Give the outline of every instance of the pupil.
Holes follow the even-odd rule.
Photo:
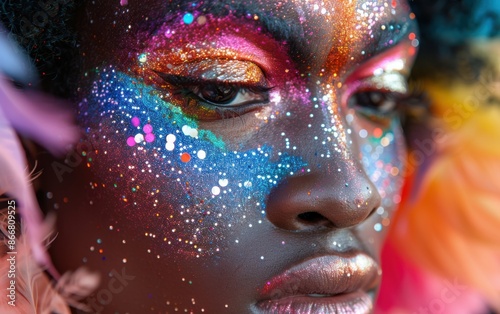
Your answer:
[[[378,92],[362,92],[364,93],[359,93],[357,96],[358,104],[364,107],[372,108],[376,109],[380,107],[382,102],[385,101],[385,96]]]
[[[351,104],[366,108],[374,109],[384,113],[388,112],[394,109],[396,103],[394,99],[393,99],[385,93],[373,91],[369,92],[363,92],[357,93],[351,100]]]
[[[201,90],[201,96],[206,100],[215,103],[226,104],[234,100],[236,96],[238,91],[236,87],[221,85],[208,85]]]

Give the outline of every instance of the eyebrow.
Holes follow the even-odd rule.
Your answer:
[[[290,57],[294,58],[298,56],[301,60],[307,56],[303,48],[307,46],[307,41],[304,29],[300,23],[294,23],[293,19],[286,19],[276,16],[270,12],[263,11],[263,8],[259,6],[258,2],[242,3],[235,3],[230,0],[209,1],[209,0],[193,6],[192,3],[181,2],[183,3],[169,3],[165,9],[165,4],[161,4],[162,8],[173,13],[198,11],[218,17],[224,17],[230,14],[238,18],[253,18],[255,14],[259,18],[256,22],[260,24],[266,32],[278,41],[285,41],[288,46]],[[397,20],[393,19],[377,23],[372,27],[379,30],[383,24],[387,28],[383,31],[376,31],[373,38],[361,49],[365,51],[367,57],[375,56],[399,43],[413,30],[414,22],[410,20]],[[289,2],[284,2],[283,8],[290,12],[297,12]],[[161,23],[165,22],[164,18]]]
[[[305,33],[304,28],[299,23],[294,23],[289,19],[285,19],[275,16],[271,13],[265,12],[255,2],[245,3],[235,3],[230,0],[221,0],[219,1],[205,1],[198,5],[194,6],[190,3],[175,3],[167,4],[167,11],[171,11],[176,13],[181,12],[191,12],[195,10],[201,12],[212,15],[216,17],[224,17],[230,14],[238,18],[249,18],[253,19],[255,15],[259,17],[256,22],[260,24],[266,32],[278,41],[286,41],[292,51],[297,51],[306,44]],[[290,4],[286,3],[284,7],[290,7]],[[166,21],[163,19],[162,24]],[[296,12],[294,9],[292,12]]]
[[[374,26],[380,28],[383,24],[386,28],[384,31],[378,32],[374,39],[376,43],[372,50],[367,51],[367,53],[374,54],[378,54],[398,44],[407,36],[413,31],[416,24],[409,20],[404,21],[398,20],[391,20],[384,23],[379,23]]]

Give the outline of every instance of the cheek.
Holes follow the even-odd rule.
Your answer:
[[[89,185],[105,197],[107,205],[115,214],[125,218],[138,237],[148,235],[156,249],[179,252],[183,255],[200,257],[215,254],[226,249],[229,242],[233,244],[244,228],[256,229],[259,224],[266,224],[264,202],[272,187],[292,173],[300,170],[306,165],[298,158],[286,154],[277,155],[272,146],[262,146],[242,151],[229,151],[225,142],[212,132],[200,128],[196,121],[186,116],[177,108],[157,97],[150,88],[123,74],[107,68],[94,83],[92,92],[80,105],[79,119],[97,151],[88,165],[96,180]]]
[[[382,198],[382,202],[381,207],[377,210],[371,225],[375,233],[379,233],[382,238],[391,222],[391,218],[394,212],[401,200],[400,194],[403,182],[404,162],[406,154],[406,149],[402,132],[400,127],[399,120],[395,118],[385,124],[385,127],[380,124],[375,124],[364,117],[357,117],[352,113],[353,121],[352,136],[354,140],[358,142],[360,159],[364,168],[370,179],[376,186]]]

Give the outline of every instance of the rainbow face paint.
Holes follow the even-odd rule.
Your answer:
[[[115,214],[130,217],[132,225],[138,218],[150,226],[149,231],[159,238],[157,250],[173,250],[169,246],[175,245],[174,250],[198,257],[214,253],[227,246],[225,231],[260,224],[265,217],[265,202],[271,188],[285,177],[304,170],[305,162],[298,157],[285,153],[276,154],[270,146],[265,144],[252,150],[231,151],[226,148],[227,144],[210,131],[201,129],[198,122],[182,113],[179,108],[154,95],[154,90],[139,81],[117,71],[111,67],[107,67],[100,73],[101,79],[95,82],[91,95],[80,107],[88,133],[101,149],[95,163],[90,168],[98,173],[99,180],[90,184],[105,185],[114,204],[118,201],[122,205],[109,209]],[[253,208],[244,225],[238,221],[249,209]],[[242,203],[234,203],[235,199],[242,200]],[[137,225],[139,234],[143,226]],[[275,160],[270,160],[275,155],[279,157]]]
[[[123,267],[137,279],[107,304],[94,303],[105,311],[169,311],[221,313],[277,313],[286,308],[299,313],[317,313],[331,309],[363,313],[371,310],[379,279],[378,250],[392,213],[399,200],[404,146],[395,109],[399,95],[406,93],[405,77],[417,47],[412,16],[402,1],[354,1],[348,4],[335,1],[242,1],[227,3],[222,1],[166,3],[154,0],[147,6],[130,1],[126,4],[88,4],[89,19],[82,24],[86,71],[79,90],[78,119],[92,148],[85,152],[86,166],[78,170],[78,178],[57,198],[63,234],[73,232],[73,259],[56,254],[55,260],[66,268],[83,263],[106,274]],[[337,279],[324,283],[318,274],[325,271]],[[352,281],[343,288],[342,273],[352,273]],[[56,241],[53,245],[60,251],[68,244]],[[64,230],[71,220],[80,222],[73,228]],[[317,293],[331,297],[315,298]],[[340,298],[340,290],[349,292]]]

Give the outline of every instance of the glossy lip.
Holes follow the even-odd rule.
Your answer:
[[[268,281],[262,290],[261,299],[256,305],[257,312],[261,314],[275,313],[308,314],[331,313],[370,313],[373,308],[374,291],[380,280],[380,270],[378,264],[370,257],[361,253],[348,257],[332,255],[321,256],[307,260],[289,269]]]

